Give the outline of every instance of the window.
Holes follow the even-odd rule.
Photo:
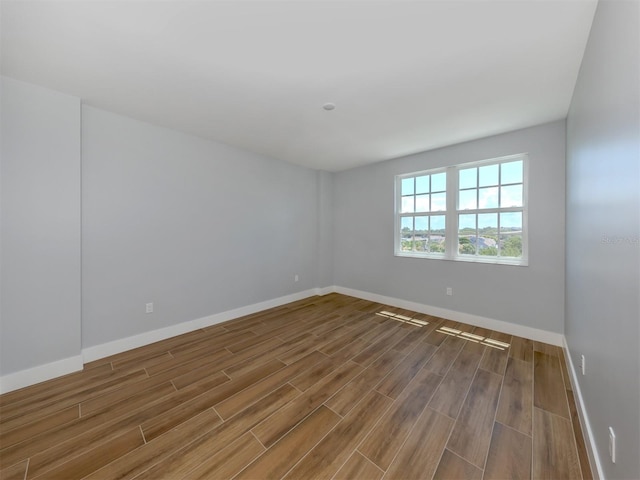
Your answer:
[[[401,238],[399,247],[402,252],[425,252],[444,253],[445,230],[446,220],[445,216],[446,208],[446,172],[433,172],[400,179],[400,232]]]
[[[526,206],[526,181],[527,159],[525,154],[396,176],[396,218],[395,255],[522,265],[527,265]]]

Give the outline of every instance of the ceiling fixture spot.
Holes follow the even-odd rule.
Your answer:
[[[325,103],[322,108],[327,111],[330,111],[335,109],[336,107],[334,103]]]

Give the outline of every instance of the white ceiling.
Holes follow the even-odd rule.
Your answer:
[[[1,7],[2,74],[80,97],[86,104],[314,168],[335,171],[555,120],[566,116],[596,6],[596,0],[336,1],[240,1],[57,1],[2,0]],[[330,113],[321,108],[328,101],[337,105]]]

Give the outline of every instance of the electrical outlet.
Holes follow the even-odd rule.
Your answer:
[[[154,309],[153,303],[146,303],[145,310],[146,314],[153,313]]]
[[[446,295],[451,296],[453,295],[453,291],[452,287],[447,287],[446,290]]]
[[[586,363],[585,356],[583,355],[581,355],[581,367],[582,375],[586,375]]]
[[[612,463],[616,463],[616,436],[614,431],[612,427],[609,427],[609,452]]]

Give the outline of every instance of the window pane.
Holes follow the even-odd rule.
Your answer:
[[[405,196],[407,197],[402,197],[401,213],[412,213],[414,210],[414,196]]]
[[[506,212],[500,214],[500,228],[501,232],[510,231],[522,231],[522,212]]]
[[[477,209],[477,189],[472,189],[470,190],[463,190],[459,192],[459,205],[458,210],[472,209]]]
[[[422,252],[427,251],[428,237],[428,217],[424,216],[416,216],[415,219],[415,227],[414,246],[416,251],[420,251]]]
[[[472,168],[470,169],[463,169],[459,171],[459,189],[472,188],[477,187],[477,168]]]
[[[498,214],[494,213],[489,214],[478,214],[478,232],[479,232],[476,244],[478,250],[478,254],[482,256],[498,256]]]
[[[428,217],[426,216],[416,216],[415,219],[415,231],[416,235],[419,234],[427,234],[429,229]]]
[[[446,223],[445,215],[434,215],[430,217],[430,223],[432,237],[435,234],[444,236]]]
[[[479,186],[494,186],[499,184],[499,164],[490,165],[479,168]]]
[[[459,216],[458,244],[458,250],[460,254],[474,255],[476,252],[475,244],[476,232],[476,214],[463,214]]]
[[[498,208],[498,187],[490,187],[488,188],[483,188],[479,189],[479,208]]]
[[[523,206],[523,190],[522,185],[512,185],[510,186],[501,187],[501,207],[518,207]]]
[[[446,172],[431,175],[431,191],[433,192],[446,191]]]
[[[504,257],[522,258],[522,234],[510,234],[508,235],[501,235],[500,240],[501,250],[500,255]]]
[[[414,177],[410,177],[412,178],[408,178],[402,179],[401,195],[410,195],[414,194]]]
[[[475,234],[476,228],[476,214],[459,214],[459,230],[461,233],[464,229],[468,235],[471,233]]]
[[[488,231],[491,230],[493,234],[496,234],[498,225],[497,222],[497,217],[498,217],[497,213],[486,213],[482,214],[478,214],[478,227],[481,232],[484,230]]]
[[[416,182],[415,188],[416,188],[415,194],[425,193],[429,193],[429,175],[425,175],[427,176],[423,176],[417,177],[415,178]]]
[[[500,214],[500,254],[505,257],[520,258],[522,257],[522,212],[508,212]]]
[[[515,161],[501,164],[501,184],[519,183],[523,182],[523,161]]]
[[[431,195],[431,211],[446,211],[446,193],[437,193]]]
[[[445,253],[445,226],[446,224],[445,215],[434,215],[430,217],[430,232],[429,251],[433,253]]]
[[[413,217],[402,217],[401,220],[400,230],[401,238],[401,251],[413,251]]]
[[[416,212],[425,212],[429,211],[429,194],[425,194],[427,195],[416,195],[415,200],[416,198]]]

